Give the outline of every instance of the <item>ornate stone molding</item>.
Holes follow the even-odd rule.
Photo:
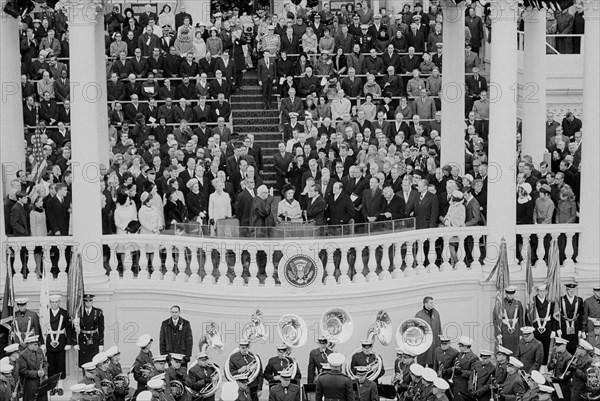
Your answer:
[[[553,113],[557,121],[563,118],[567,112],[571,111],[576,117],[581,119],[583,116],[584,106],[583,108],[583,103],[547,103],[547,110]]]
[[[103,16],[105,0],[61,0],[60,3],[66,11],[70,24],[83,24],[98,23]]]
[[[518,18],[519,8],[519,4],[517,0],[491,0],[490,5],[491,14],[490,16],[492,23],[496,22],[505,21],[509,21],[516,22]]]

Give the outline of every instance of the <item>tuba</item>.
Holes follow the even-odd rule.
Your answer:
[[[221,331],[218,325],[214,322],[211,321],[207,323],[206,330],[201,343],[200,342],[200,347],[201,351],[205,351],[206,347],[210,347],[222,351],[224,347]]]
[[[334,308],[324,312],[320,320],[320,329],[323,334],[332,345],[344,343],[352,336],[353,330],[353,321],[350,315],[344,310],[340,308]]]
[[[214,395],[220,387],[222,383],[223,379],[223,374],[221,369],[218,365],[214,364],[208,364],[208,366],[214,369],[214,371],[209,378],[210,382],[203,388],[199,391],[192,390],[191,388],[182,385],[182,389],[185,388],[187,392],[191,394],[193,401],[200,400],[214,396]],[[195,361],[188,366],[188,372],[195,366],[197,365],[197,361]],[[182,391],[181,396],[184,392]]]
[[[306,344],[308,337],[308,326],[302,318],[294,314],[285,314],[279,319],[278,326],[278,332],[281,339],[288,347],[288,351],[285,358],[289,361],[288,366],[285,370],[290,372],[292,378],[295,378],[298,371],[298,365],[296,360],[290,356],[291,348],[296,348],[304,346]]]
[[[109,398],[113,396],[115,388],[113,381],[106,379],[105,379],[101,381],[100,386],[101,390],[104,395],[104,397]]]
[[[587,400],[600,400],[600,366],[590,366],[586,371],[586,394]]]
[[[184,384],[180,381],[176,380],[170,380],[169,385],[170,389],[170,393],[173,397],[175,400],[179,400],[181,397],[185,395],[185,388]]]
[[[251,315],[251,322],[243,327],[243,336],[251,342],[255,342],[266,338],[266,332],[263,320],[263,315],[260,310],[256,310],[256,312]],[[246,373],[248,381],[251,383],[258,377],[262,369],[262,364],[258,355],[250,351],[247,353],[251,359],[246,366],[248,367]],[[231,356],[239,352],[239,348],[236,347],[228,356],[225,362],[224,370],[224,374],[227,380],[235,382],[230,369],[230,360]]]
[[[130,380],[127,374],[123,373],[120,373],[114,377],[112,381],[114,390],[114,394],[119,395],[127,395],[129,391]]]
[[[251,315],[251,319],[250,323],[244,326],[242,336],[247,339],[251,342],[256,342],[261,340],[266,339],[266,330],[264,324],[264,320],[262,312],[260,310],[256,310],[256,312]]]
[[[367,339],[372,340],[375,336],[382,345],[387,346],[391,342],[393,330],[391,320],[388,314],[384,311],[379,311],[376,316],[375,323],[370,326],[367,332]],[[383,367],[383,358],[377,353],[373,362],[368,365],[367,379],[372,381],[378,379]],[[351,364],[353,355],[361,351],[362,348],[357,348],[348,356],[345,362],[345,372],[351,379],[355,379],[356,375],[352,371]]]
[[[418,318],[411,318],[401,322],[396,331],[396,340],[398,347],[406,349],[417,355],[422,354],[428,350],[433,342],[433,332],[429,324],[423,320]]]

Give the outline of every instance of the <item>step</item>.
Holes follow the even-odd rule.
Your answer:
[[[232,110],[245,110],[243,109],[250,110],[264,110],[264,108],[262,102],[262,98],[258,99],[258,98],[254,100],[256,101],[240,101],[238,102],[232,99],[231,106],[232,106]],[[278,110],[275,108],[273,108],[269,110],[265,110],[265,111]]]
[[[231,109],[235,111],[233,117],[234,117],[234,121],[240,118],[256,117],[275,118],[277,119],[279,125],[279,116],[280,114],[278,110],[272,110],[248,109],[242,108],[238,109],[234,107]]]
[[[279,127],[279,121],[280,123],[279,117],[275,116],[273,117],[261,116],[243,117],[239,117],[234,114],[233,117],[233,122],[234,126],[239,125],[250,125],[269,126],[271,125]]]
[[[269,132],[279,132],[279,126],[275,125],[276,126],[271,126],[249,125],[241,125],[235,124],[234,127],[234,131],[238,133],[238,134],[245,133]]]
[[[266,132],[264,133],[255,133],[254,136],[255,140],[260,140],[266,142],[271,142],[272,147],[276,148],[277,146],[278,141],[282,140],[280,132]]]
[[[235,104],[239,102],[254,102],[258,101],[262,106],[262,96],[261,94],[253,95],[242,95],[244,94],[238,95],[237,94],[231,96],[231,104]],[[272,102],[272,104],[276,105],[272,108],[276,108],[277,103],[274,99]]]

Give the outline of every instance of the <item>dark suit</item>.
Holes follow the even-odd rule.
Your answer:
[[[286,152],[282,155],[279,151],[273,155],[273,164],[275,172],[276,186],[275,188],[281,191],[282,187],[283,187],[290,163],[291,163],[293,158],[292,153]]]
[[[130,60],[130,71],[128,71],[128,73],[132,73],[136,75],[138,77],[146,77],[149,69],[148,63],[145,58],[140,58],[139,60],[136,58],[134,58]]]
[[[424,197],[419,196],[415,205],[415,207],[416,229],[435,228],[438,224],[439,209],[437,196],[427,191]]]
[[[27,212],[24,207],[20,202],[16,202],[11,209],[10,214],[10,222],[12,229],[12,236],[29,236],[30,234]]]
[[[382,200],[382,208],[380,218],[380,220],[394,220],[401,219],[406,217],[406,207],[404,199],[398,195],[394,195],[390,201],[388,201],[385,199]],[[387,212],[391,213],[390,219],[382,215]]]
[[[298,54],[299,52],[299,44],[300,40],[298,36],[296,35],[292,35],[291,41],[288,37],[286,32],[281,37],[281,49],[282,53],[284,51],[288,54]]]
[[[185,355],[189,359],[192,353],[193,342],[191,326],[189,321],[179,317],[176,327],[174,324],[173,319],[169,318],[161,323],[160,334],[160,343],[159,345],[161,354],[178,353]]]
[[[272,92],[273,81],[276,77],[275,65],[274,61],[269,61],[269,65],[267,67],[267,63],[264,58],[258,62],[257,71],[258,81],[262,88],[262,92],[264,104],[266,108],[270,108]]]
[[[341,88],[344,89],[346,96],[351,97],[355,97],[359,96],[362,92],[363,84],[362,80],[358,77],[355,77],[353,81],[350,77],[345,77],[341,83]]]
[[[354,206],[349,196],[344,193],[340,193],[336,200],[335,195],[330,198],[328,202],[328,208],[329,224],[331,225],[348,224],[355,214]]]
[[[272,387],[269,391],[269,401],[300,401],[300,388],[297,384],[290,383],[288,387],[284,388],[280,383]]]
[[[240,222],[240,226],[250,226],[250,217],[252,209],[253,197],[247,189],[246,189],[237,194],[235,201],[235,210],[236,216]]]
[[[315,401],[321,401],[331,399],[339,401],[355,401],[355,395],[352,387],[352,383],[350,378],[341,372],[335,371],[319,376],[316,381],[316,388]]]
[[[308,220],[314,220],[316,226],[321,226],[325,224],[325,211],[327,207],[327,203],[324,198],[320,194],[314,198],[307,201],[306,214]]]
[[[308,372],[308,383],[314,383],[316,378],[321,372],[322,367],[321,363],[327,363],[327,356],[334,351],[330,350],[332,349],[327,348],[322,353],[318,348],[310,351],[309,357]]]
[[[46,205],[46,213],[48,221],[48,231],[54,235],[59,235],[64,236],[68,235],[69,227],[69,221],[70,217],[68,209],[69,209],[69,200],[65,197],[61,202],[57,196],[54,196],[49,199]],[[60,232],[60,234],[56,233]]]
[[[361,210],[366,222],[368,217],[373,217],[377,218],[382,211],[384,199],[382,193],[381,189],[377,188],[374,192],[371,188],[367,188],[363,193],[362,206]]]
[[[223,78],[220,83],[217,79],[213,79],[210,84],[210,97],[216,99],[219,93],[223,93],[226,100],[230,98],[231,92],[231,85],[227,80]]]

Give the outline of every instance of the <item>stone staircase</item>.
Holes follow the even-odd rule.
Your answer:
[[[248,133],[254,134],[255,140],[255,144],[262,148],[263,158],[263,173],[261,177],[264,183],[269,187],[275,185],[275,179],[273,165],[273,155],[277,150],[277,145],[282,139],[279,127],[279,113],[275,96],[273,97],[272,108],[269,110],[263,110],[263,103],[260,86],[258,86],[255,69],[246,73],[243,78],[243,88],[231,96],[231,102],[233,122],[233,132],[239,135],[240,140]]]

